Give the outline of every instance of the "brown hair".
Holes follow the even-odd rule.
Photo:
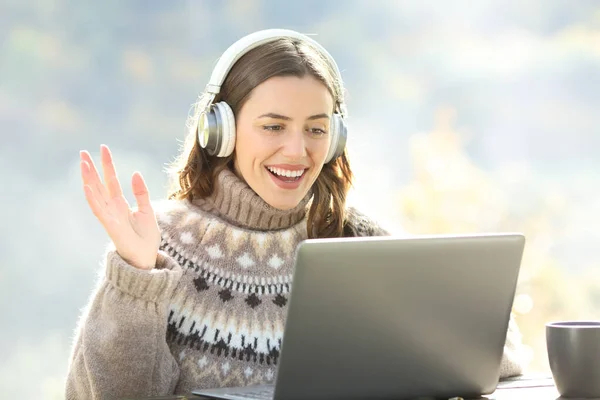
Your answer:
[[[252,49],[238,60],[230,71],[213,103],[226,100],[236,117],[254,88],[271,77],[280,76],[290,76],[303,77],[309,74],[320,80],[328,88],[334,99],[337,107],[343,100],[343,88],[328,60],[310,44],[296,39],[278,39]],[[168,197],[172,199],[186,199],[203,198],[212,195],[216,178],[224,168],[231,168],[234,155],[222,158],[211,156],[199,145],[197,138],[197,124],[199,116],[207,99],[207,95],[201,95],[187,123],[189,130],[180,154],[168,168],[172,183]],[[343,235],[346,217],[346,199],[353,177],[346,151],[335,160],[324,165],[312,188],[313,198],[308,214],[307,230],[309,238],[339,237]]]

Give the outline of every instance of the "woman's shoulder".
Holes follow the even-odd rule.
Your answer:
[[[355,237],[378,236],[389,236],[390,232],[381,226],[377,221],[363,212],[360,211],[354,207],[348,207],[346,210],[346,220],[343,233],[345,237]]]
[[[197,223],[198,220],[207,218],[208,217],[197,208],[191,206],[188,200],[167,199],[158,200],[152,201],[152,205],[160,230],[164,233],[176,233],[185,230],[190,224]]]

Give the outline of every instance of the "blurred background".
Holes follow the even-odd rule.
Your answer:
[[[101,142],[111,146],[125,191],[131,203],[130,176],[136,169],[144,173],[153,199],[165,197],[167,182],[164,167],[178,153],[190,107],[206,84],[215,61],[231,42],[254,30],[279,27],[310,33],[333,54],[343,72],[348,92],[350,136],[348,146],[357,178],[350,202],[395,232],[422,233],[453,233],[522,230],[528,238],[514,310],[523,335],[529,372],[548,372],[543,323],[559,319],[600,318],[600,169],[600,3],[594,0],[383,1],[333,0],[324,1],[236,0],[140,1],[0,0],[0,314],[0,385],[3,397],[61,399],[72,337],[80,311],[89,299],[108,237],[85,203],[79,175],[79,149],[88,149],[97,158]]]

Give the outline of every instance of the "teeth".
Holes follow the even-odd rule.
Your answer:
[[[305,170],[295,170],[297,171],[286,170],[279,168],[267,167],[270,171],[280,176],[291,177],[297,177],[302,176]]]

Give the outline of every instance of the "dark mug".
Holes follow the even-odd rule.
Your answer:
[[[546,339],[549,363],[556,387],[561,396],[567,398],[600,398],[600,321],[567,321],[563,322],[553,322],[546,324]]]

